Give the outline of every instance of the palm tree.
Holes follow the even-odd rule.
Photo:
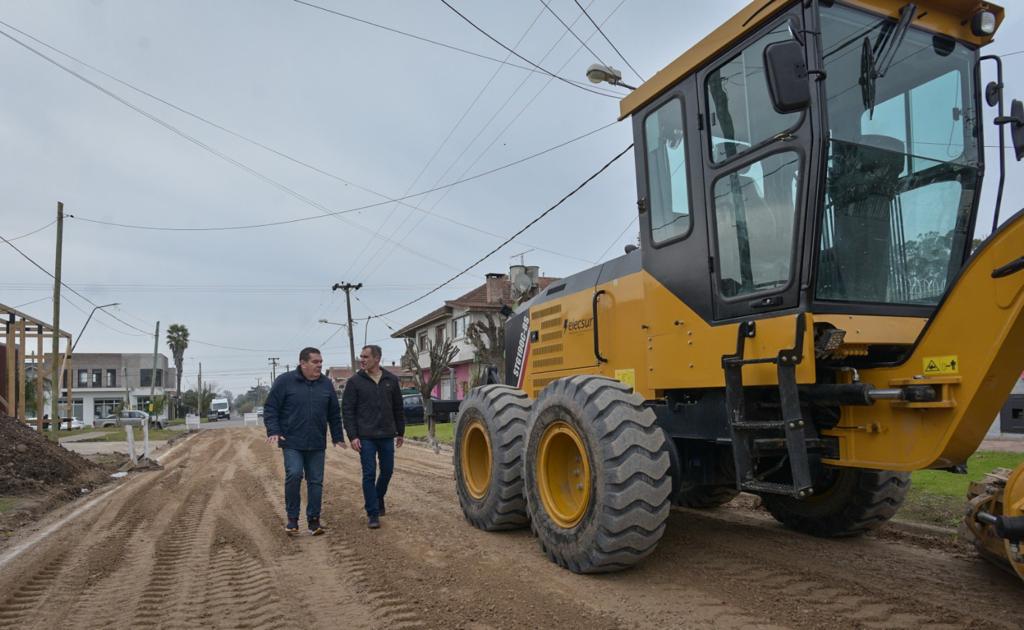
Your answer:
[[[177,411],[177,402],[180,401],[181,389],[181,385],[183,374],[183,363],[184,353],[188,346],[189,338],[189,332],[186,326],[181,324],[172,324],[167,328],[166,338],[166,342],[172,353],[176,368],[176,375],[175,416]]]

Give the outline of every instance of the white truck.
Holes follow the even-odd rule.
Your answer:
[[[230,419],[230,401],[226,398],[215,398],[211,400],[210,409],[209,417],[211,419]]]

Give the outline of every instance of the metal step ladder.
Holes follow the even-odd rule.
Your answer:
[[[796,331],[794,347],[780,350],[773,358],[744,359],[746,339],[756,337],[756,321],[746,321],[739,324],[736,354],[722,356],[726,387],[725,399],[732,440],[738,488],[742,491],[788,495],[797,498],[804,498],[813,494],[804,421],[802,416],[796,380],[796,368],[803,360],[803,342],[806,326],[804,313],[796,316]],[[742,371],[744,365],[775,363],[777,370],[782,420],[760,421],[747,421],[746,416],[746,404]],[[758,432],[781,430],[784,434],[791,474],[792,484],[769,482],[755,478],[753,457],[754,439]]]

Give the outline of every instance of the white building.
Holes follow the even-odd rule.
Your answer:
[[[119,404],[126,408],[146,410],[153,380],[153,355],[149,353],[76,353],[71,360],[71,369],[65,378],[71,378],[72,416],[81,420],[87,426],[93,426],[95,420],[109,416]],[[155,396],[174,395],[176,383],[175,369],[169,366],[168,357],[158,353],[155,377]],[[66,380],[61,390],[60,406],[62,415],[67,393]],[[164,419],[168,417],[170,405],[166,404],[159,417]]]

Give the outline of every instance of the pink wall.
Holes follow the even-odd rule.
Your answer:
[[[458,364],[450,367],[450,371],[453,375],[455,379],[455,391],[456,399],[461,400],[465,398],[464,387],[467,394],[470,385],[472,369],[472,362]],[[445,398],[442,394],[440,384],[438,384],[431,393],[440,398]],[[429,370],[425,370],[426,376],[429,377]]]

